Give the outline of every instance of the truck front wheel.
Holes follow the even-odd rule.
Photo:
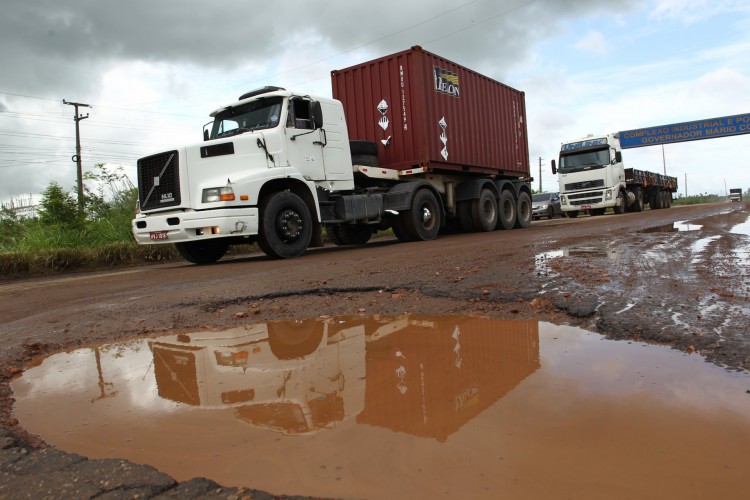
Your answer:
[[[614,213],[617,214],[624,214],[626,210],[626,198],[624,193],[622,192],[621,191],[616,199],[616,203],[617,203],[614,208]]]
[[[175,243],[175,247],[183,258],[189,262],[196,264],[208,264],[216,262],[226,254],[228,247],[228,241],[224,238],[218,239],[209,239],[209,240]]]
[[[260,206],[261,216],[258,243],[262,250],[269,256],[275,258],[292,258],[303,254],[309,246],[312,236],[312,219],[307,206],[299,196],[289,191],[283,191],[272,194],[264,199]]]
[[[427,189],[421,189],[416,192],[412,201],[412,209],[401,213],[404,228],[411,239],[416,240],[431,240],[436,238],[440,230],[442,219],[439,202],[433,192]]]

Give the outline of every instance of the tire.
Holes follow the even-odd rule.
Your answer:
[[[371,167],[378,167],[378,158],[376,155],[356,154],[352,154],[351,159],[353,165],[359,165]]]
[[[661,194],[662,193],[659,191],[653,192],[649,198],[649,203],[650,207],[652,210],[661,209]]]
[[[664,191],[664,196],[663,207],[666,208],[670,208],[672,203],[671,204],[672,201],[671,192],[667,191]]]
[[[389,214],[387,219],[390,224],[392,230],[397,239],[402,242],[408,242],[412,240],[404,227],[402,219],[402,213],[396,214]]]
[[[298,195],[288,191],[281,191],[273,194],[265,198],[261,204],[261,217],[258,242],[260,247],[270,258],[291,258],[299,256],[307,250],[312,238],[312,219],[308,207]]]
[[[519,196],[516,205],[517,210],[516,211],[517,216],[514,228],[526,228],[531,225],[532,215],[532,205],[531,198],[527,192],[523,191],[519,193]],[[554,218],[554,208],[551,212]]]
[[[503,190],[500,195],[498,205],[498,223],[497,228],[508,230],[513,229],[516,222],[516,214],[517,216],[516,201],[512,193],[508,190]]]
[[[472,217],[472,201],[459,201],[457,204],[457,214],[460,226],[464,232],[474,232],[477,230],[474,224],[474,221]]]
[[[377,157],[378,153],[378,147],[377,143],[371,141],[361,140],[349,140],[350,150],[351,156],[358,155],[368,155]]]
[[[577,211],[571,211],[565,212],[566,216],[569,218],[574,219],[578,217],[579,213],[579,211],[575,210]]]
[[[186,260],[194,264],[210,264],[215,262],[222,258],[226,253],[229,245],[225,238],[180,243],[176,243],[175,246],[181,256]]]
[[[617,198],[618,201],[614,208],[614,213],[617,214],[624,214],[626,210],[626,203],[625,194],[622,192],[620,192],[618,197]]]
[[[633,212],[642,212],[644,209],[644,195],[643,191],[641,187],[635,187],[635,201],[633,205]]]
[[[427,189],[420,189],[415,194],[412,200],[412,210],[401,212],[401,216],[404,228],[409,237],[413,240],[420,240],[425,241],[435,239],[439,232],[442,221],[440,205],[434,193]]]
[[[372,226],[365,224],[334,224],[326,226],[327,233],[332,242],[337,246],[350,245],[365,245],[371,238],[373,233]]]
[[[471,214],[474,227],[479,231],[486,232],[493,231],[497,225],[498,213],[497,201],[493,192],[488,189],[482,189],[479,198],[471,201]]]

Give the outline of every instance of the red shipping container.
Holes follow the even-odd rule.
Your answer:
[[[431,171],[456,171],[520,177],[529,177],[529,156],[524,93],[415,46],[409,50],[332,72],[332,96],[343,103],[350,139],[367,140],[378,143],[380,167],[400,169],[424,167]]]

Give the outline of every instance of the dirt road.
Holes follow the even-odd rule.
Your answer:
[[[172,331],[225,327],[248,321],[343,315],[445,314],[530,319],[580,326],[609,337],[665,344],[732,370],[745,371],[750,367],[750,255],[749,204],[723,203],[626,214],[535,222],[529,230],[478,234],[446,234],[432,242],[400,243],[388,237],[357,248],[322,248],[290,261],[273,261],[260,254],[228,257],[213,266],[195,266],[178,263],[0,283],[0,358],[3,368],[0,395],[2,447],[0,497],[43,496],[70,481],[70,474],[79,474],[95,494],[114,490],[151,496],[158,491],[189,497],[211,492],[218,498],[247,492],[199,481],[180,485],[151,469],[121,463],[85,461],[46,447],[38,437],[28,435],[13,417],[9,382],[29,362],[54,351]],[[122,469],[131,481],[109,489],[91,478]],[[45,481],[34,479],[40,471],[57,471]]]

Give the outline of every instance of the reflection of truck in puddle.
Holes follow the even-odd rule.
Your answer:
[[[357,422],[442,440],[499,399],[539,367],[538,322],[449,317],[426,318],[403,316],[396,318],[372,318],[352,317],[327,320],[286,321],[244,326],[220,332],[200,332],[160,337],[151,342],[159,395],[170,400],[208,408],[233,407],[237,418],[256,426],[290,434],[312,432],[356,415]]]

